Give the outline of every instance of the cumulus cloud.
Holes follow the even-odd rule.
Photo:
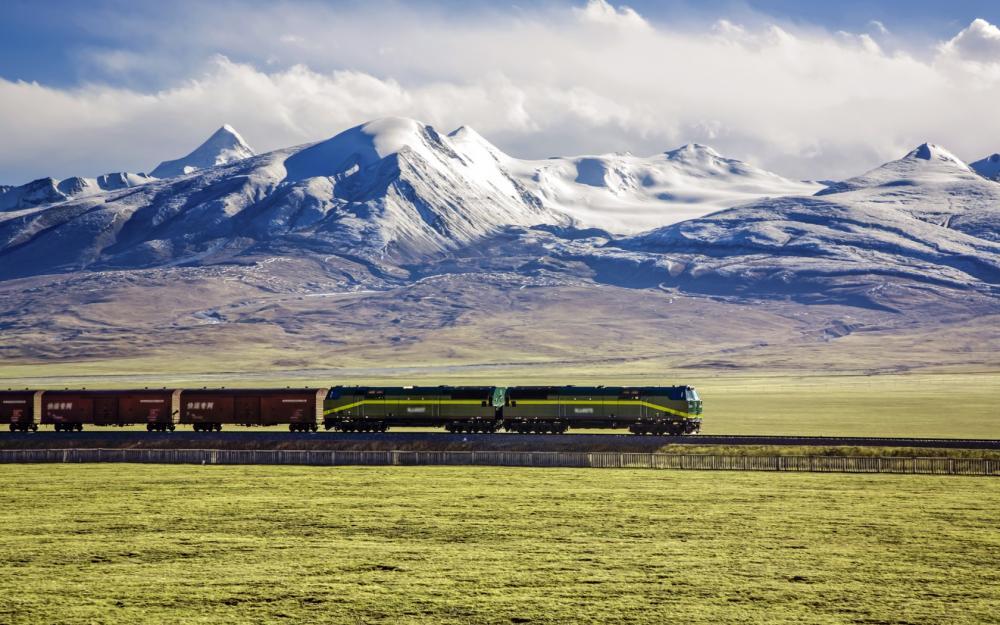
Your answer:
[[[1000,64],[1000,28],[983,19],[975,19],[971,24],[942,46],[942,51],[946,54],[954,55],[959,58],[970,61],[993,64]]]
[[[573,9],[582,21],[607,26],[633,28],[647,28],[649,25],[646,20],[633,9],[627,6],[614,7],[605,0],[589,0],[585,7],[581,9]]]
[[[322,139],[350,126],[382,115],[409,115],[445,131],[468,124],[513,155],[527,157],[619,151],[650,154],[688,142],[709,143],[722,152],[800,178],[835,178],[857,174],[928,140],[942,144],[970,160],[998,150],[1000,122],[993,109],[1000,98],[1000,76],[989,54],[994,26],[980,19],[927,55],[912,54],[862,33],[836,33],[776,24],[745,25],[722,19],[712,27],[678,27],[648,21],[631,9],[593,0],[573,10],[556,8],[450,15],[395,6],[391,13],[358,6],[333,12],[317,4],[298,11],[289,5],[240,12],[221,2],[216,10],[205,6],[196,23],[168,22],[127,24],[144,46],[87,53],[96,65],[125,74],[152,66],[157,76],[170,76],[169,84],[146,89],[143,82],[104,80],[69,89],[0,79],[0,182],[13,183],[44,175],[91,175],[117,170],[148,169],[163,159],[183,155],[224,122],[231,123],[260,151]]]

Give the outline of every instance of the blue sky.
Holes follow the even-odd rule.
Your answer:
[[[650,154],[688,142],[707,143],[724,153],[799,178],[831,178],[857,174],[926,140],[942,143],[969,161],[1000,149],[1000,28],[1000,9],[996,2],[910,0],[818,2],[783,0],[688,2],[678,0],[621,2],[601,0],[499,2],[440,0],[435,2],[246,0],[151,2],[115,0],[4,0],[0,5],[0,137],[0,183],[18,183],[40,176],[94,175],[120,170],[140,171],[190,150],[222,123],[231,123],[260,151],[320,139],[382,114],[414,116],[447,130],[469,124],[510,154],[526,157],[619,151]]]
[[[115,83],[124,79],[91,64],[87,55],[95,50],[144,50],[148,43],[143,34],[124,29],[104,27],[105,21],[125,16],[138,22],[181,24],[198,16],[197,3],[186,0],[172,2],[125,0],[4,0],[0,10],[0,76],[9,79],[35,81],[61,86],[96,80]],[[768,18],[832,30],[864,31],[872,20],[876,20],[914,40],[916,45],[935,41],[954,34],[978,16],[996,24],[1000,21],[1000,3],[980,0],[840,0],[833,2],[816,2],[800,0],[717,1],[691,2],[680,0],[639,0],[620,3],[632,7],[652,22],[693,24],[711,22],[721,18],[754,21]],[[458,15],[487,11],[515,10],[519,7],[574,6],[572,2],[489,2],[482,0],[422,0],[406,3]],[[337,8],[351,8],[369,4],[364,2],[328,0],[323,2],[285,2],[297,6],[321,5]],[[232,3],[250,11],[261,2],[247,1]],[[177,62],[184,62],[186,52],[178,51]]]

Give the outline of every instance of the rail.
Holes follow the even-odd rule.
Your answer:
[[[479,466],[546,467],[801,472],[915,474],[938,475],[1000,476],[1000,460],[977,458],[916,457],[774,456],[737,456],[731,455],[592,452],[449,451],[233,450],[213,449],[34,449],[0,450],[0,463],[135,463],[212,465],[407,466]]]

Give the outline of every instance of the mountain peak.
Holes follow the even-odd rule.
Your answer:
[[[1000,153],[995,153],[987,157],[974,162],[970,163],[970,167],[978,174],[988,179],[1000,181]]]
[[[689,160],[693,158],[722,158],[719,153],[709,146],[697,143],[689,143],[673,150],[670,150],[665,153],[667,157],[673,160]]]
[[[937,161],[948,162],[960,165],[965,169],[966,163],[944,148],[932,143],[923,143],[906,155],[905,159],[918,159],[930,161]]]
[[[190,173],[197,170],[227,164],[254,156],[256,153],[233,127],[228,124],[224,124],[196,149],[182,158],[162,162],[151,172],[152,176],[158,178],[169,178]]]
[[[406,152],[430,161],[456,156],[447,138],[443,137],[432,127],[414,119],[403,117],[384,117],[351,128],[290,155],[284,162],[288,180],[295,180],[314,177],[335,176],[354,167],[367,167],[392,155]]]
[[[424,144],[428,134],[438,138],[437,133],[429,126],[415,119],[404,117],[383,117],[369,122],[360,127],[362,132],[371,138],[373,148],[381,158],[400,151],[406,147],[417,149]]]
[[[240,146],[250,150],[250,147],[240,134],[230,124],[224,124],[220,128],[215,131],[207,141],[203,145],[209,144],[216,145],[224,145],[232,147]]]
[[[965,162],[943,147],[930,143],[923,143],[912,150],[903,157],[886,163],[859,176],[835,183],[815,194],[821,196],[868,189],[922,185],[939,185],[978,179],[975,172]]]

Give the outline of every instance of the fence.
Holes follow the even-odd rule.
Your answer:
[[[1000,476],[1000,460],[951,458],[799,456],[749,456],[600,452],[418,451],[345,451],[159,449],[25,449],[21,450],[0,450],[0,463],[98,463],[102,462],[129,463],[238,465],[302,465],[325,466],[364,465],[393,466],[445,465],[452,466],[571,467],[698,470],[919,474],[989,476]]]

